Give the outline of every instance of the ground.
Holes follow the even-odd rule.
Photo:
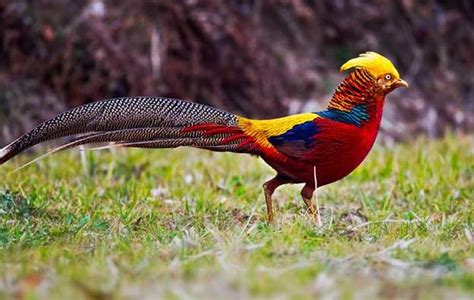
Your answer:
[[[276,221],[272,226],[266,223],[261,185],[274,172],[257,158],[244,155],[209,152],[191,149],[84,152],[72,151],[52,156],[15,173],[10,172],[32,157],[26,155],[0,168],[0,298],[62,299],[66,297],[103,299],[112,298],[140,299],[153,298],[294,298],[350,299],[355,298],[470,298],[474,292],[474,136],[450,135],[439,141],[421,139],[404,145],[384,146],[377,145],[362,166],[344,180],[320,189],[318,194],[323,224],[319,226],[311,221],[299,196],[299,186],[283,187],[275,193]]]

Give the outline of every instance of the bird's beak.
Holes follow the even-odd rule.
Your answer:
[[[403,87],[408,88],[409,86],[409,85],[405,80],[401,79],[399,79],[396,84],[397,84],[398,87]]]

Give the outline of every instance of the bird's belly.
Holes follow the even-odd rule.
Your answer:
[[[375,139],[362,139],[355,137],[345,142],[334,142],[334,143],[327,141],[316,146],[314,151],[305,160],[300,160],[289,158],[286,161],[276,160],[269,157],[264,157],[264,160],[280,174],[290,178],[295,182],[314,183],[314,168],[316,165],[317,183],[318,187],[334,182],[343,178],[349,174],[362,163],[370,150]]]

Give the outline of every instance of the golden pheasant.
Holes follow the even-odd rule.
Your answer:
[[[319,112],[304,113],[270,120],[255,120],[246,118],[205,105],[174,99],[151,97],[116,98],[92,103],[69,110],[43,123],[0,150],[0,165],[25,150],[39,143],[61,137],[72,136],[72,141],[54,149],[50,153],[81,145],[95,143],[110,143],[114,147],[169,148],[187,146],[216,151],[226,151],[256,155],[260,157],[276,170],[276,176],[263,184],[263,188],[266,201],[268,221],[273,220],[272,195],[275,189],[281,185],[291,183],[305,183],[301,195],[310,213],[314,215],[316,210],[311,201],[315,188],[337,181],[352,172],[365,158],[373,145],[380,127],[385,96],[398,87],[408,87],[407,83],[401,79],[397,70],[388,59],[374,52],[367,52],[342,64],[341,71],[353,69],[337,88],[329,102],[327,109]]]

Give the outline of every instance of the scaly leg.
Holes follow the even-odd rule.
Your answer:
[[[317,211],[313,203],[312,202],[312,197],[315,190],[315,189],[314,185],[306,184],[305,185],[301,191],[301,195],[306,205],[308,210],[312,217],[313,221],[316,221]]]
[[[263,184],[263,187],[265,198],[267,210],[267,214],[268,222],[271,223],[273,222],[273,215],[272,200],[272,196],[275,190],[275,189],[284,184],[286,184],[290,182],[291,181],[286,178],[279,175],[278,175]]]

